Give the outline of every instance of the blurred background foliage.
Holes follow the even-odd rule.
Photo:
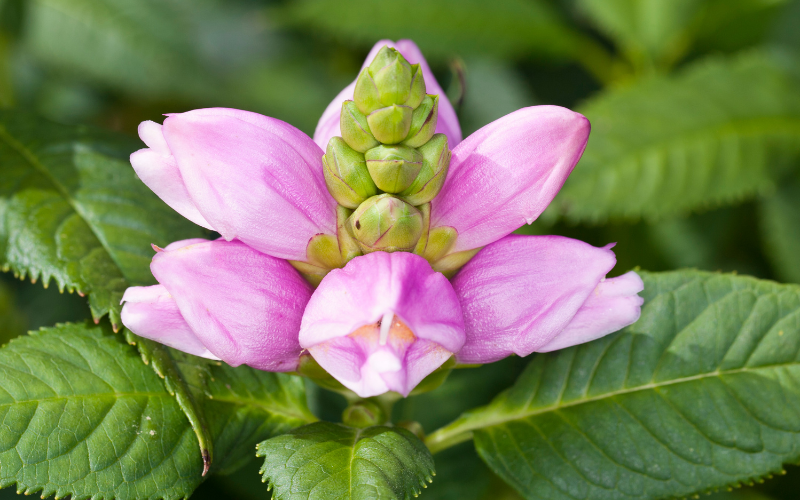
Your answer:
[[[370,0],[0,0],[0,106],[31,110],[60,123],[97,125],[134,136],[140,120],[161,120],[161,114],[217,105],[247,109],[282,119],[311,134],[324,107],[355,75],[371,45],[380,38],[412,38],[419,44],[459,114],[465,135],[518,108],[538,104],[560,104],[585,113],[594,129],[584,157],[554,203],[536,223],[519,230],[528,234],[561,234],[599,245],[618,241],[616,275],[636,267],[655,271],[686,267],[737,272],[785,282],[800,281],[800,0],[405,0],[399,3]],[[474,370],[457,370],[439,391],[405,400],[396,410],[398,419],[417,420],[429,431],[488,399],[512,382],[524,363],[513,359]],[[35,327],[90,317],[84,299],[4,276],[0,281],[0,344]],[[430,499],[509,499],[518,497],[489,473],[468,443],[440,455],[437,478],[423,497]],[[265,491],[254,464],[230,476],[214,476],[196,492],[195,498],[264,498]],[[760,485],[714,494],[714,500],[795,500],[800,489],[800,470],[790,467],[786,475]],[[312,407],[335,419],[342,403],[329,392],[311,390]],[[12,490],[1,490],[0,498],[17,498]]]

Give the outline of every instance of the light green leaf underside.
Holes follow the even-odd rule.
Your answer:
[[[694,271],[683,271],[655,274],[643,273],[645,304],[640,321],[624,330],[591,343],[551,354],[537,355],[515,385],[486,407],[466,413],[462,418],[427,439],[430,446],[459,441],[473,433],[477,451],[493,470],[530,499],[659,499],[685,496],[759,478],[781,470],[783,463],[800,460],[800,287],[742,277]]]
[[[777,274],[782,280],[800,283],[800,174],[797,178],[781,186],[772,196],[765,198],[762,202],[760,214],[761,218],[760,225],[766,253],[770,260]]]
[[[419,494],[434,473],[433,459],[424,444],[406,429],[379,426],[365,429],[355,429],[326,422],[317,422],[258,444],[257,455],[266,459],[261,471],[264,481],[268,481],[275,500],[345,500],[368,499],[381,500],[408,499]]]
[[[562,214],[572,221],[600,222],[609,219],[661,218],[668,215],[717,206],[770,190],[800,151],[800,85],[781,70],[776,57],[759,51],[734,59],[719,59],[697,63],[676,76],[655,78],[601,95],[579,109],[592,122],[592,132],[584,155],[551,207],[548,215]]]
[[[143,364],[138,352],[105,327],[65,324],[15,339],[0,351],[0,487],[16,484],[19,491],[98,499],[176,499],[188,496],[201,483],[203,466],[195,434],[181,407],[152,368]],[[201,407],[216,451],[213,471],[231,470],[241,464],[244,458],[252,456],[254,443],[312,420],[305,407],[302,382],[293,377],[240,368],[236,369],[188,356],[175,360]]]
[[[128,160],[129,154],[137,148],[137,142],[114,134],[84,127],[70,127],[59,125],[18,112],[4,110],[0,115],[0,215],[0,265],[16,274],[43,282],[46,287],[52,278],[60,289],[74,290],[88,295],[93,316],[98,319],[109,312],[113,325],[119,325],[119,301],[127,286],[154,283],[148,266],[153,253],[150,244],[165,245],[176,240],[204,235],[202,230],[175,212],[155,196],[136,176]]]

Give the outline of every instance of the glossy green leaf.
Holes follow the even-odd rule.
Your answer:
[[[128,286],[154,283],[148,266],[152,256],[151,242],[163,246],[175,240],[202,236],[205,232],[168,207],[137,179],[127,157],[142,144],[123,136],[85,127],[70,127],[59,125],[18,112],[0,112],[0,215],[0,265],[16,274],[47,285],[53,279],[60,288],[88,295],[93,316],[98,319],[109,312],[112,324],[118,325],[121,295]]]
[[[152,369],[144,364],[135,349],[103,327],[67,323],[18,338],[0,350],[0,466],[0,487],[16,484],[19,491],[77,498],[166,499],[187,497],[202,480],[203,465],[194,432],[179,404]],[[205,413],[216,451],[213,471],[222,472],[235,468],[252,455],[254,443],[314,420],[305,407],[302,381],[295,377],[224,365],[187,356],[175,360]]]
[[[478,453],[496,473],[530,499],[654,499],[681,497],[752,480],[780,471],[783,463],[800,460],[800,287],[751,278],[695,271],[643,274],[645,303],[640,320],[632,326],[597,341],[550,354],[536,355],[516,384],[485,407],[470,412],[425,440],[434,450],[473,436]]]
[[[762,201],[760,226],[766,254],[769,258],[776,273],[782,280],[796,283],[800,283],[800,175],[795,180],[789,181],[778,189],[773,195],[766,198]]]
[[[719,59],[697,63],[676,76],[657,78],[600,95],[579,110],[591,120],[592,131],[585,153],[551,208],[550,216],[559,213],[574,221],[601,221],[611,218],[620,219],[655,218],[729,203],[769,191],[800,151],[800,84],[785,73],[775,59],[764,53],[756,52],[733,59]]]
[[[320,421],[258,444],[257,455],[266,459],[261,471],[265,482],[268,481],[275,500],[316,499],[408,499],[419,494],[434,473],[433,459],[424,444],[413,434],[405,429],[381,426],[357,429]]]

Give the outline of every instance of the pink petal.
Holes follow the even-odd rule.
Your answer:
[[[121,318],[124,325],[130,330],[141,337],[150,339],[187,353],[211,359],[219,359],[210,352],[197,337],[183,318],[176,304],[163,285],[155,285],[147,287],[131,287],[127,289],[122,298],[124,305],[121,312]]]
[[[551,202],[580,158],[587,142],[590,128],[588,120],[582,115],[557,106],[535,106],[518,110],[480,129],[454,148],[448,175],[442,190],[432,203],[431,226],[452,226],[459,232],[453,252],[474,249],[491,243],[509,234],[524,224],[533,222]]]
[[[537,352],[548,352],[591,341],[619,330],[637,321],[641,312],[641,306],[645,300],[636,294],[644,289],[643,282],[637,273],[631,271],[621,276],[605,280],[599,284],[564,330],[546,345],[538,349]]]
[[[301,349],[297,338],[303,311],[312,293],[311,288],[287,262],[261,253],[238,241],[215,240],[158,252],[150,265],[154,276],[170,293],[190,328],[209,351],[233,367],[242,364],[268,371],[290,371],[296,368]]]
[[[190,197],[174,159],[169,150],[164,139],[161,125],[151,121],[145,121],[140,124],[139,129],[140,138],[151,148],[138,150],[131,155],[130,161],[138,177],[157,195],[173,209],[194,223],[211,230],[210,225],[200,213]]]
[[[610,246],[598,248],[577,240],[558,236],[525,236],[511,235],[485,247],[454,277],[452,283],[463,309],[467,341],[458,355],[459,363],[484,363],[496,361],[512,354],[526,356],[547,346],[567,327],[608,272],[614,267],[616,260]],[[612,322],[603,320],[593,324],[599,328],[591,333],[585,328],[580,333],[586,338],[600,336]],[[604,312],[604,317],[614,316],[609,312]],[[587,314],[593,309],[590,301]]]
[[[463,319],[457,297],[446,278],[432,270],[427,261],[417,255],[402,252],[392,253],[375,252],[352,260],[342,269],[335,269],[324,278],[306,308],[300,331],[300,344],[310,352],[317,362],[339,381],[362,397],[369,397],[391,390],[406,395],[425,377],[461,349],[464,342]],[[398,319],[404,323],[413,335],[389,335],[384,343],[380,343],[379,330],[368,325]]]
[[[440,96],[436,132],[447,134],[450,149],[462,141],[462,134],[456,113],[442,88],[440,87],[421,52],[414,42],[410,40],[400,40],[396,43],[390,40],[381,40],[375,44],[362,65],[362,69],[370,64],[381,48],[385,45],[396,49],[412,64],[420,64],[426,84],[426,93]],[[341,136],[340,125],[339,125],[342,103],[347,100],[353,100],[355,81],[343,89],[326,108],[319,121],[314,134],[314,140],[321,148],[325,149],[330,138],[336,136]]]
[[[318,233],[336,234],[335,202],[325,187],[321,160],[323,153],[310,138],[295,128],[279,120],[244,111],[217,108],[198,110],[170,116],[164,121],[164,136],[176,160],[190,196],[201,213],[226,240],[238,239],[258,250],[273,256],[288,259],[305,260],[308,240]]]

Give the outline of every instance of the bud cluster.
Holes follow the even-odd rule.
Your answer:
[[[419,251],[428,237],[430,211],[428,204],[440,191],[446,177],[451,155],[446,135],[435,133],[438,116],[439,96],[427,95],[422,69],[419,64],[410,65],[397,50],[384,46],[370,64],[363,69],[356,82],[353,101],[344,101],[340,121],[341,137],[333,137],[329,142],[323,157],[324,175],[329,192],[340,205],[339,244],[351,249],[342,260],[346,261],[360,253],[379,251]]]

